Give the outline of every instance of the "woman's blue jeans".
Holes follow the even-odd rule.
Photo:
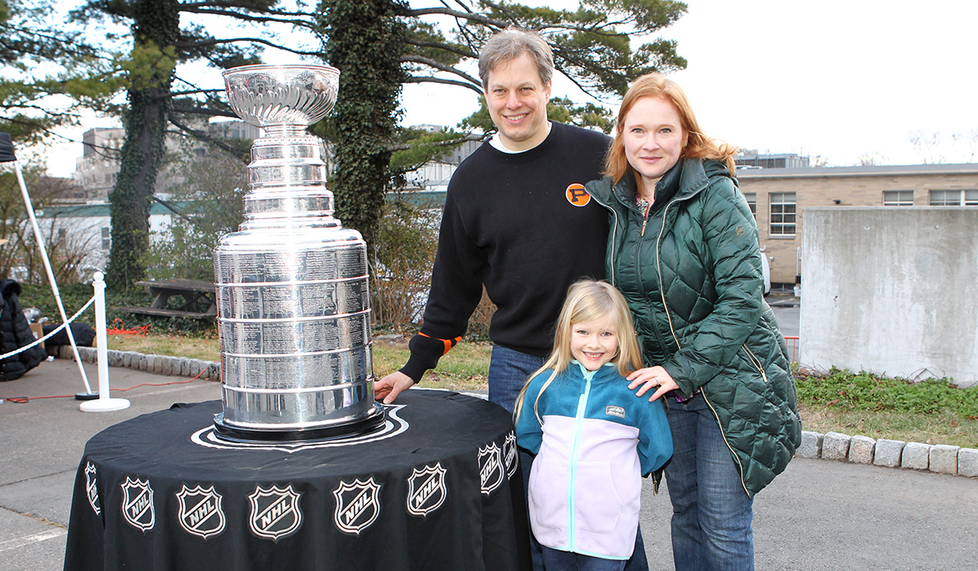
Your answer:
[[[673,439],[674,455],[665,467],[665,475],[673,508],[672,527],[673,552],[676,571],[753,571],[754,557],[752,530],[752,500],[747,494],[734,460],[719,428],[716,418],[701,394],[686,403],[677,403],[674,398],[668,401],[667,415]]]

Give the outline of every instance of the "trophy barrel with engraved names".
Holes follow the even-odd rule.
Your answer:
[[[383,408],[374,400],[366,243],[355,229],[344,229],[333,215],[333,194],[326,188],[327,168],[321,157],[321,141],[306,133],[306,127],[322,119],[331,110],[337,96],[339,71],[329,66],[301,65],[253,65],[229,69],[223,73],[230,104],[239,117],[261,129],[261,136],[253,142],[249,172],[249,190],[245,198],[245,220],[238,231],[223,237],[214,255],[221,354],[223,412],[214,418],[218,435],[231,440],[297,440],[327,438],[372,431],[384,423]]]

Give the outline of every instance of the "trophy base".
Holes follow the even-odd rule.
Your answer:
[[[279,429],[275,428],[261,429],[244,428],[230,425],[225,422],[223,412],[214,416],[215,435],[224,440],[242,443],[257,443],[299,441],[308,442],[337,440],[369,434],[381,430],[386,424],[386,411],[382,405],[376,403],[374,409],[369,415],[363,418],[347,422],[325,426],[296,429],[290,428]]]

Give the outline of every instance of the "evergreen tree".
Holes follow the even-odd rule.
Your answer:
[[[157,175],[160,169],[167,129],[172,120],[173,96],[172,87],[178,62],[203,58],[218,66],[231,66],[254,62],[254,53],[232,47],[234,42],[247,40],[219,41],[205,34],[200,27],[192,26],[185,30],[180,27],[180,12],[209,13],[247,17],[250,11],[266,10],[271,3],[267,0],[243,0],[216,5],[181,2],[177,0],[93,0],[74,13],[76,20],[85,21],[106,17],[131,22],[133,46],[128,58],[118,58],[127,87],[128,105],[121,112],[126,133],[121,153],[119,174],[109,198],[112,223],[112,243],[106,275],[107,287],[115,291],[125,290],[144,277],[146,269],[145,257],[149,247],[149,211]],[[207,111],[207,100],[201,107],[181,109],[185,112],[201,111],[208,116],[222,112]]]
[[[54,93],[64,93],[82,98],[93,96],[104,96],[119,88],[119,83],[112,81],[93,82],[81,89],[76,83],[68,82],[64,76],[56,73],[49,74],[44,71],[48,62],[56,62],[65,69],[72,69],[84,65],[95,57],[98,50],[87,42],[80,31],[64,28],[50,18],[54,8],[47,1],[26,3],[20,0],[0,0],[0,61],[9,73],[0,76],[0,131],[9,133],[18,144],[37,142],[47,136],[53,127],[77,123],[77,116],[73,109],[59,109],[43,108],[42,100]]]
[[[39,62],[64,63],[64,71],[57,76],[15,81],[0,80],[0,128],[27,136],[42,134],[54,124],[76,119],[71,113],[62,117],[29,113],[44,94],[66,93],[93,110],[122,113],[127,133],[119,178],[111,196],[113,242],[107,278],[112,289],[125,289],[143,277],[148,235],[149,202],[162,156],[162,142],[168,128],[192,137],[207,139],[206,130],[195,126],[193,117],[234,116],[222,98],[222,89],[201,89],[178,78],[178,64],[201,59],[220,69],[259,62],[260,49],[270,47],[334,65],[341,70],[341,89],[334,116],[313,130],[321,135],[329,132],[336,152],[335,191],[338,218],[372,239],[386,192],[400,176],[461,141],[484,136],[492,127],[478,110],[456,130],[431,133],[397,128],[397,100],[404,83],[438,83],[458,86],[482,94],[481,81],[468,72],[487,38],[511,24],[537,31],[553,46],[557,71],[599,99],[623,93],[631,79],[653,70],[665,72],[686,67],[673,42],[659,38],[632,49],[631,38],[649,38],[670,25],[686,11],[686,4],[670,0],[581,0],[574,11],[530,6],[499,0],[442,0],[440,7],[412,8],[409,0],[321,0],[310,9],[304,4],[282,8],[277,0],[226,0],[219,2],[184,0],[90,0],[72,13],[72,25],[104,20],[129,25],[129,37],[104,36],[96,45],[86,45],[83,30],[50,23],[51,0],[0,0],[0,53],[6,66],[25,72]],[[608,128],[609,115],[593,104],[578,107],[565,100],[554,100],[550,110],[559,120]],[[198,23],[201,15],[248,23],[259,31],[252,37],[214,37]],[[272,23],[296,27],[321,40],[321,46],[303,49],[291,38],[279,39],[264,30]],[[129,104],[113,105],[109,96],[125,88]],[[179,27],[181,13],[189,23]]]
[[[401,58],[410,75],[408,82],[434,82],[464,87],[481,94],[482,86],[478,78],[464,71],[464,64],[477,58],[482,45],[494,34],[511,25],[536,31],[550,44],[554,52],[555,68],[586,92],[599,97],[611,94],[624,94],[630,80],[653,71],[666,72],[685,68],[687,62],[677,54],[675,41],[658,38],[632,49],[631,38],[642,39],[661,32],[686,13],[687,4],[671,0],[580,0],[576,10],[559,10],[547,7],[530,7],[514,2],[483,0],[444,0],[439,7],[412,9],[408,7],[400,13],[409,27],[408,46]],[[452,30],[447,34],[442,30],[447,27]]]
[[[149,216],[150,204],[162,156],[170,107],[170,89],[176,64],[176,51],[173,44],[179,38],[179,13],[177,0],[137,0],[132,6],[134,44],[129,72],[128,105],[123,115],[126,136],[121,151],[120,170],[109,198],[112,223],[112,242],[106,274],[106,286],[116,290],[124,290],[145,276],[145,265],[143,257],[149,246]]]
[[[401,83],[435,83],[459,86],[483,94],[481,80],[464,70],[474,65],[482,46],[492,35],[511,25],[538,32],[553,47],[556,69],[586,92],[599,97],[624,94],[630,80],[652,71],[668,71],[684,68],[687,62],[675,52],[675,41],[658,39],[632,50],[630,36],[647,37],[674,23],[686,10],[686,4],[669,0],[581,0],[578,10],[555,10],[547,7],[533,8],[518,3],[458,0],[444,0],[441,7],[413,8],[404,0],[321,0],[318,11],[325,38],[324,59],[341,70],[341,87],[334,120],[327,130],[335,135],[337,167],[333,190],[337,198],[337,212],[345,225],[360,230],[370,242],[383,206],[383,195],[400,176],[464,141],[474,138],[472,130],[495,131],[484,105],[461,125],[468,133],[451,129],[436,133],[396,128],[396,101]],[[549,107],[555,119],[610,130],[610,112],[593,104],[577,107],[569,100],[557,99]]]
[[[324,0],[320,5],[321,21],[326,37],[324,56],[329,63],[341,70],[339,94],[332,119],[336,154],[335,180],[331,189],[336,197],[336,216],[347,225],[360,231],[368,243],[372,244],[383,205],[384,195],[389,186],[391,147],[396,126],[398,98],[405,76],[398,59],[404,47],[404,25],[396,19],[397,9],[404,6],[390,0]]]

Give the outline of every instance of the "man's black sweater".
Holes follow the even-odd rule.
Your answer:
[[[506,154],[485,143],[460,165],[449,184],[429,296],[420,333],[410,341],[411,357],[401,371],[417,382],[465,332],[468,320],[481,298],[483,284],[497,308],[491,322],[489,336],[495,344],[540,357],[548,355],[553,345],[553,328],[569,286],[581,277],[603,278],[608,225],[607,212],[588,197],[582,184],[600,177],[610,138],[600,133],[554,122],[547,139],[535,148],[516,154]]]

